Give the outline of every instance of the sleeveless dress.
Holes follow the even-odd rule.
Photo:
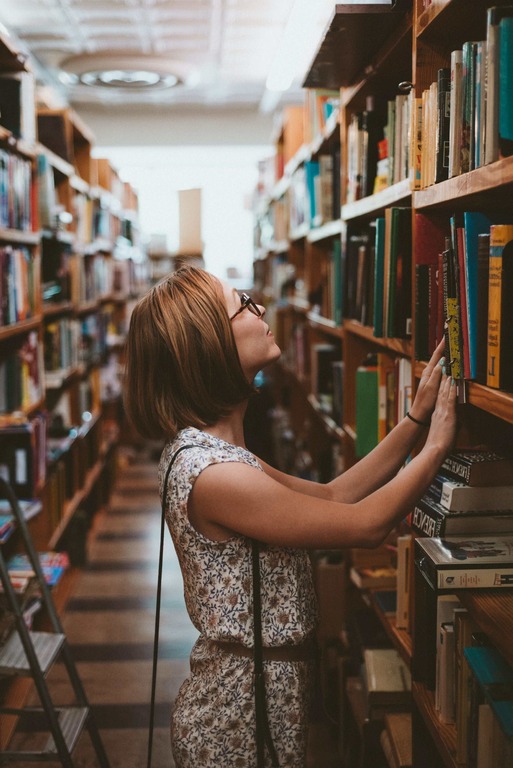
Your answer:
[[[257,459],[248,451],[194,428],[186,428],[165,446],[159,465],[160,492],[166,494],[166,521],[173,539],[183,576],[185,602],[190,618],[200,635],[191,652],[190,675],[182,685],[174,703],[171,721],[171,743],[177,768],[254,768],[256,764],[255,728],[252,658],[240,657],[220,650],[213,641],[231,641],[253,647],[251,543],[247,537],[235,536],[221,542],[212,541],[196,531],[188,520],[187,502],[195,480],[208,465],[224,462],[242,462],[263,471]],[[317,618],[316,603],[309,557],[305,551],[288,548],[263,546],[260,555],[263,646],[297,645],[313,636]],[[265,661],[264,664],[268,717],[281,768],[304,768],[313,670],[312,661]],[[166,490],[161,486],[171,458],[182,445],[194,445],[177,455]],[[240,510],[244,515],[244,491],[241,487]]]

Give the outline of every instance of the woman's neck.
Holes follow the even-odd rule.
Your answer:
[[[206,427],[204,431],[229,443],[245,448],[244,427],[244,417],[248,403],[245,401],[234,408],[232,412],[227,416],[220,419],[213,425]]]

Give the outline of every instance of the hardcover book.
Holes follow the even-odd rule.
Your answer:
[[[490,163],[499,159],[499,100],[500,82],[499,78],[500,64],[500,25],[501,19],[513,15],[513,5],[493,6],[487,9],[486,44],[486,62],[487,94],[485,138],[485,163]]]
[[[451,477],[472,486],[509,485],[513,483],[513,457],[493,451],[465,449],[451,453],[442,463],[442,472]]]
[[[488,277],[484,285],[478,280],[479,260],[479,235],[489,234],[492,221],[487,215],[479,212],[464,212],[463,216],[464,228],[464,263],[468,328],[468,348],[470,364],[470,378],[475,379],[477,375],[477,353],[479,326],[478,317],[478,293],[482,291],[484,287],[487,295]],[[488,305],[488,296],[486,296],[486,309]],[[485,257],[488,258],[488,252]]]
[[[488,646],[465,647],[464,654],[466,659],[473,674],[473,688],[472,703],[474,707],[483,702],[489,705],[504,737],[510,742],[502,745],[501,749],[508,749],[510,760],[513,754],[513,669],[495,648]],[[505,763],[496,760],[493,765],[511,765],[511,762]]]
[[[504,510],[513,509],[513,485],[489,486],[470,486],[439,473],[429,486],[428,494],[446,510],[458,512],[474,512],[490,510]]]
[[[507,224],[491,225],[490,234],[489,282],[488,308],[487,385],[496,388],[505,389],[509,391],[513,389],[513,358],[511,351],[513,344],[513,318],[511,312],[511,298],[513,290],[513,225]]]
[[[417,502],[411,516],[411,526],[414,531],[423,536],[442,536],[456,534],[466,534],[513,533],[513,509],[505,510],[490,510],[459,512],[448,510],[433,499],[426,495]]]
[[[410,706],[411,686],[411,677],[408,669],[396,650],[388,648],[366,648],[364,652],[364,681],[367,694],[369,708],[378,707],[395,707],[402,706],[406,709]]]
[[[476,537],[470,536],[420,537],[415,540],[415,558],[416,566],[432,587],[436,589],[497,588],[513,588],[513,536],[482,536]]]

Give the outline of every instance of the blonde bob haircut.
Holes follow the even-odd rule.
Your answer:
[[[172,439],[180,429],[191,426],[201,428],[214,424],[237,404],[248,398],[255,390],[243,372],[234,339],[221,283],[209,273],[196,267],[180,268],[154,286],[136,305],[131,316],[126,348],[126,362],[124,386],[124,403],[129,420],[143,437]]]

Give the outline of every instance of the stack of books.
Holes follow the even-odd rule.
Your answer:
[[[411,527],[418,535],[430,537],[467,534],[472,535],[482,534],[513,533],[513,458],[494,451],[472,450],[461,450],[448,456],[437,475],[425,494],[416,504],[410,517]]]
[[[51,587],[58,583],[64,572],[69,566],[69,558],[66,552],[56,552],[51,551],[38,553],[41,568],[47,584]],[[7,563],[7,568],[12,582],[20,584],[20,591],[23,591],[22,586],[23,582],[27,583],[36,575],[27,554],[20,553],[12,556]]]

